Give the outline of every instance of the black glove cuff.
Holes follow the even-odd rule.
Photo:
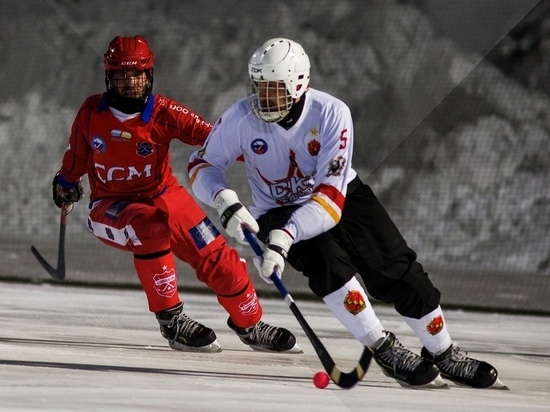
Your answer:
[[[236,212],[244,206],[240,203],[235,203],[227,208],[220,217],[220,221],[224,229],[228,228],[227,227],[228,222],[230,219],[234,214]]]
[[[288,252],[282,247],[277,245],[269,244],[266,247],[269,249],[274,251],[281,255],[286,260],[288,256]]]

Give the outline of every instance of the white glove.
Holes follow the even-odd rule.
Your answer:
[[[253,258],[253,262],[256,268],[257,268],[262,279],[268,283],[273,283],[270,277],[275,272],[280,279],[285,267],[285,261],[288,255],[288,252],[293,243],[293,239],[285,230],[274,229],[269,234],[269,238],[263,253],[263,260],[258,257]]]
[[[235,191],[228,189],[223,189],[215,196],[215,207],[220,217],[220,221],[227,234],[243,244],[248,244],[243,232],[242,227],[244,227],[253,233],[257,233],[260,230],[257,222],[247,209],[243,206]]]

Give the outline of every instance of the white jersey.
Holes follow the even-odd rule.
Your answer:
[[[249,106],[247,99],[242,99],[230,107],[218,120],[203,147],[191,155],[189,170],[191,186],[197,198],[213,207],[215,195],[227,186],[224,176],[225,172],[237,159],[244,160],[249,184],[251,188],[253,204],[249,209],[255,219],[271,209],[291,205],[300,205],[283,228],[293,236],[295,242],[313,237],[330,229],[338,223],[343,209],[347,184],[357,176],[351,165],[353,146],[353,126],[350,110],[342,101],[326,93],[312,88],[301,98],[305,100],[301,115],[297,122],[287,130],[277,123],[269,123],[259,120]]]

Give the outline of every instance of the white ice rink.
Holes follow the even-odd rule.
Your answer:
[[[324,390],[313,387],[312,375],[323,368],[308,340],[283,300],[263,300],[265,321],[286,327],[295,332],[304,353],[280,355],[255,352],[244,346],[226,325],[226,315],[212,295],[184,295],[186,311],[190,316],[215,329],[224,351],[214,354],[183,353],[172,351],[160,334],[154,316],[147,311],[144,294],[140,291],[71,287],[51,285],[0,283],[0,411],[229,411],[279,412],[438,411],[500,411],[550,411],[550,318],[451,311],[446,312],[447,323],[454,340],[473,356],[490,362],[498,369],[502,380],[511,390],[477,390],[450,385],[450,389],[428,390],[405,389],[383,375],[374,361],[362,382],[351,390],[341,390],[332,383]],[[355,364],[362,349],[334,319],[323,304],[297,301],[298,306],[341,368],[348,371]],[[374,305],[385,327],[398,335],[403,343],[416,351],[420,349],[419,343],[402,320],[389,307]]]

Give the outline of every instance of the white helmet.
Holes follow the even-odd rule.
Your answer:
[[[268,122],[276,122],[284,118],[289,112],[295,100],[301,97],[309,87],[310,71],[310,61],[302,46],[292,40],[283,38],[275,38],[267,41],[254,52],[248,63],[248,99],[254,113],[262,120]]]

